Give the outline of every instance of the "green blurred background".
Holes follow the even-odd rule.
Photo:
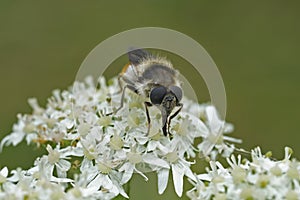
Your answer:
[[[296,157],[300,158],[299,132],[300,92],[300,63],[299,59],[300,45],[300,1],[294,1],[182,1],[82,1],[76,0],[68,1],[64,0],[56,1],[25,1],[1,0],[0,6],[0,139],[9,133],[16,118],[16,114],[31,112],[26,100],[30,97],[37,97],[41,105],[45,105],[47,97],[51,96],[51,91],[56,88],[64,89],[71,85],[81,63],[88,53],[100,42],[113,35],[132,28],[148,26],[164,27],[176,30],[188,35],[200,43],[207,50],[218,66],[225,84],[228,104],[227,120],[235,124],[234,136],[243,139],[242,148],[249,149],[258,145],[262,147],[264,151],[272,150],[274,157],[282,158],[284,146],[289,146],[294,149]],[[25,168],[31,166],[34,159],[40,152],[27,147],[23,144],[15,148],[5,148],[0,157],[0,167],[7,166],[11,169],[20,166]],[[164,199],[169,198],[176,199],[173,195],[173,187],[170,185],[166,194],[157,198],[155,178],[148,184],[144,184],[142,178],[138,177],[133,180],[131,188],[131,199]],[[205,85],[200,85],[198,94],[200,101],[207,101],[209,97]],[[123,67],[117,63],[123,63],[124,59],[112,65],[106,75],[113,76]],[[183,61],[176,62],[177,56],[171,56],[175,65],[185,66]]]

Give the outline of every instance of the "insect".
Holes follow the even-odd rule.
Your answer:
[[[125,90],[128,89],[139,95],[146,97],[149,100],[144,102],[148,124],[148,134],[151,126],[151,120],[149,114],[148,107],[155,106],[161,111],[162,121],[162,129],[164,136],[171,135],[169,128],[171,121],[181,110],[184,104],[180,103],[183,93],[178,78],[179,72],[175,70],[170,62],[164,58],[154,55],[143,49],[134,49],[128,52],[129,63],[124,67],[119,75],[119,82],[122,93],[120,107],[114,113],[118,112],[123,106]],[[122,80],[125,84],[122,89],[121,82]],[[178,106],[177,110],[173,109]]]

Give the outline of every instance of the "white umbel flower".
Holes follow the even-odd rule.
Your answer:
[[[226,136],[225,134],[229,133],[233,131],[233,125],[227,123],[219,118],[217,111],[215,107],[208,105],[204,110],[204,114],[205,122],[207,126],[206,130],[203,131],[204,134],[202,136],[203,140],[198,146],[199,151],[205,156],[211,155],[210,156],[214,161],[216,158],[215,156],[219,153],[223,155],[224,157],[228,157],[234,150],[234,146],[227,143],[228,142],[241,143],[241,140]]]
[[[161,195],[165,190],[171,173],[176,194],[182,197],[183,191],[184,176],[196,182],[197,180],[190,168],[197,154],[205,152],[206,156],[213,157],[219,153],[227,155],[234,148],[226,143],[240,141],[223,135],[231,131],[232,127],[217,118],[217,113],[214,107],[210,105],[200,105],[185,99],[183,110],[172,121],[170,128],[172,135],[167,137],[162,134],[161,115],[159,110],[155,107],[149,108],[151,123],[150,133],[147,135],[147,120],[144,107],[144,99],[132,92],[126,91],[123,108],[113,115],[106,115],[120,106],[121,94],[112,95],[119,89],[117,78],[112,79],[109,86],[103,77],[99,78],[96,85],[89,76],[84,82],[76,82],[70,90],[61,91],[56,89],[45,108],[39,106],[36,99],[30,99],[29,103],[33,110],[31,114],[18,115],[18,122],[14,125],[12,133],[8,135],[1,141],[0,150],[5,146],[19,144],[22,140],[26,140],[28,144],[32,143],[47,150],[47,154],[36,159],[34,166],[27,170],[12,171],[13,175],[9,178],[5,167],[2,169],[0,177],[0,187],[2,181],[2,189],[0,197],[24,199],[25,196],[41,195],[44,199],[111,199],[119,195],[129,198],[123,187],[130,182],[134,174],[139,174],[147,181],[146,172],[155,172],[158,177],[158,191]],[[202,139],[198,147],[194,147],[196,138]],[[204,112],[206,117],[198,112]],[[17,191],[18,196],[11,191]],[[193,110],[197,107],[202,109]],[[290,196],[294,195],[290,191]]]
[[[269,158],[269,157],[262,154],[260,148],[257,148],[252,151],[252,159],[241,161],[241,156],[228,158],[229,167],[227,168],[223,167],[219,162],[211,161],[210,165],[211,167],[206,174],[201,174],[197,176],[197,181],[192,181],[194,188],[186,193],[192,200],[209,199],[219,197],[226,197],[225,199],[231,200],[246,199],[253,199],[257,200],[264,199],[300,199],[300,175],[300,162],[297,161],[290,158],[291,154],[290,148],[285,148],[285,155],[284,159],[276,161]]]

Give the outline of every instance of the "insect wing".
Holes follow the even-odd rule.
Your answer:
[[[136,66],[136,65],[140,64],[143,60],[147,59],[150,55],[149,52],[143,49],[130,49],[129,53],[128,51],[128,56],[130,63]]]
[[[140,72],[138,71],[138,67],[131,64],[126,65],[122,71],[121,76],[124,81],[128,84],[133,85],[139,80],[139,76]]]

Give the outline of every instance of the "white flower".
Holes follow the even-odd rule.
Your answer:
[[[19,113],[18,116],[18,123],[13,125],[13,132],[9,135],[2,139],[0,146],[0,153],[2,150],[4,145],[6,145],[7,146],[13,144],[11,145],[15,146],[20,143],[23,139],[25,135],[25,131],[30,132],[35,128],[31,125],[26,125],[25,120],[26,117],[24,116],[23,118]],[[25,127],[27,126],[27,128]],[[31,127],[33,128],[30,128]],[[29,130],[30,129],[32,130]]]
[[[158,146],[158,150],[156,152],[157,154],[162,156],[168,163],[169,164],[169,168],[171,168],[173,177],[173,182],[176,194],[179,196],[182,196],[183,188],[183,179],[184,175],[193,180],[195,180],[195,178],[190,168],[190,167],[192,163],[187,161],[185,157],[184,156],[185,151],[181,150],[182,151],[178,151],[176,147],[176,139],[174,144],[173,145],[173,140],[168,143],[168,145],[160,145]],[[169,175],[169,171],[164,168],[160,168],[158,171],[158,183],[159,189],[158,187],[159,195],[163,193],[167,186],[168,179]]]
[[[216,153],[213,151],[216,151],[223,154],[223,156],[227,157],[232,153],[234,149],[234,145],[227,145],[226,141],[230,142],[241,143],[241,140],[226,136],[224,134],[232,132],[233,128],[233,126],[220,119],[217,112],[215,107],[213,106],[207,106],[205,109],[205,115],[206,113],[205,119],[206,117],[205,122],[207,126],[206,131],[205,128],[202,132],[203,141],[198,145],[198,149],[202,152],[204,156],[206,156],[210,154],[213,156],[211,157],[214,161],[216,159],[215,157]]]
[[[0,174],[0,184],[4,183],[5,181],[6,183],[6,179],[8,175],[8,169],[9,168],[5,167],[1,169]]]
[[[177,149],[178,152],[187,153],[187,158],[194,157],[195,157],[195,153],[194,140],[197,138],[201,137],[204,133],[202,131],[207,129],[204,123],[198,118],[188,113],[182,112],[179,116],[180,119],[176,119],[173,121],[177,124],[171,129],[175,132],[173,136],[171,144],[173,149]]]
[[[206,174],[197,175],[198,181],[192,181],[194,188],[187,193],[190,198],[194,200],[199,199],[209,199],[213,197],[220,196],[218,197],[226,196],[226,199],[300,199],[300,193],[299,187],[300,179],[300,162],[294,160],[290,160],[290,153],[289,148],[285,148],[285,157],[283,160],[275,161],[262,154],[260,148],[257,148],[252,151],[252,161],[247,160],[243,161],[239,155],[237,159],[233,156],[231,156],[231,160],[227,159],[229,166],[228,168],[223,167],[219,162],[210,161],[210,165],[211,167]],[[203,184],[203,181],[207,181],[207,184]]]
[[[70,158],[69,156],[80,156],[83,154],[75,151],[74,151],[72,147],[68,147],[60,150],[58,145],[54,150],[49,144],[46,148],[48,152],[47,160],[52,168],[54,168],[55,165],[56,169],[56,172],[59,178],[65,178],[66,176],[66,172],[70,169],[71,165],[72,164],[68,161],[66,160]],[[51,169],[51,170],[52,171],[54,169]]]
[[[107,116],[107,113],[114,111],[120,106],[121,94],[112,95],[119,89],[117,78],[112,79],[111,84],[107,86],[105,78],[101,77],[95,84],[91,78],[87,78],[84,82],[76,82],[68,91],[54,90],[45,108],[39,106],[36,99],[30,99],[29,103],[33,110],[32,114],[18,115],[18,122],[14,125],[12,133],[7,136],[1,141],[0,148],[9,145],[16,145],[25,140],[47,150],[47,155],[43,155],[35,160],[34,166],[26,170],[12,170],[12,177],[7,177],[6,167],[1,170],[0,181],[4,189],[0,194],[0,198],[15,198],[19,199],[40,197],[44,199],[111,199],[119,195],[129,198],[123,188],[125,184],[129,184],[135,172],[148,180],[145,173],[150,172],[156,173],[158,177],[158,191],[161,195],[166,189],[171,171],[175,190],[177,196],[182,196],[183,190],[184,176],[194,181],[200,182],[199,177],[195,177],[190,166],[195,163],[194,159],[199,152],[212,158],[219,153],[227,156],[235,148],[226,142],[239,142],[239,140],[225,136],[226,133],[232,131],[232,126],[219,119],[213,106],[197,104],[184,98],[183,103],[183,109],[171,122],[170,126],[171,136],[164,136],[161,130],[161,112],[154,106],[149,108],[149,114],[151,119],[150,130],[148,135],[148,125],[144,105],[145,98],[127,90],[124,99],[124,106],[117,113]],[[195,139],[202,139],[200,145],[195,149]],[[294,171],[290,169],[289,173],[291,177],[295,176]],[[15,190],[19,194],[13,194]],[[294,195],[290,191],[289,196]],[[261,177],[260,182],[265,180]]]
[[[116,196],[120,194],[125,198],[129,198],[122,186],[121,179],[121,174],[120,174],[116,171],[112,169],[112,167],[107,165],[107,163],[98,163],[93,167],[86,171],[89,173],[89,179],[91,179],[92,180],[88,183],[87,188],[92,188],[97,190],[106,191],[109,193],[114,194],[114,196]]]
[[[59,183],[70,182],[74,181],[73,180],[65,177],[55,177],[54,174],[54,165],[50,163],[49,162],[47,156],[42,156],[41,158],[37,158],[35,161],[35,166],[34,166],[26,171],[25,175],[27,176],[28,175],[32,177],[33,179],[43,181],[51,181]]]
[[[118,193],[112,193],[107,190],[104,188],[99,189],[100,185],[88,184],[91,182],[91,178],[92,178],[96,177],[93,175],[91,176],[90,172],[95,172],[95,168],[91,168],[88,170],[83,171],[79,174],[76,174],[74,178],[74,182],[70,184],[73,186],[67,191],[67,195],[68,199],[72,200],[91,199],[112,199],[118,195]],[[99,183],[102,184],[106,184],[103,182]]]
[[[135,166],[146,165],[150,168],[145,167],[144,169],[149,170],[150,172],[149,168],[153,170],[154,169],[160,168],[169,169],[169,166],[167,162],[154,155],[153,153],[147,153],[136,152],[134,148],[132,151],[126,153],[126,160],[129,162],[125,162],[120,168],[119,171],[124,173],[121,182],[123,184],[127,183],[131,178],[134,172],[135,172],[141,175],[147,182],[148,178],[144,175],[144,173],[140,170]],[[147,172],[149,171],[144,171]]]

